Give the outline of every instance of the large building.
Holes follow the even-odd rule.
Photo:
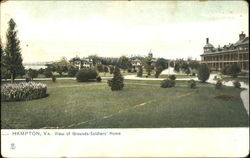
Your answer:
[[[209,39],[207,37],[206,41],[206,45],[203,48],[204,52],[201,56],[201,63],[206,63],[209,67],[210,69],[214,71],[218,71],[222,69],[224,67],[228,65],[234,64],[238,64],[241,68],[242,73],[243,72],[249,72],[249,37],[245,37],[247,36],[242,32],[239,36],[239,40],[235,43],[234,44],[224,45],[223,47],[217,46],[219,47],[215,49],[213,45],[209,43]]]

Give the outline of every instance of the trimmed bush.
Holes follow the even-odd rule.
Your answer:
[[[241,85],[239,81],[234,81],[233,84],[235,88],[241,88]]]
[[[112,79],[110,80],[108,80],[108,84],[111,88],[112,91],[121,90],[123,89],[124,85],[123,80],[124,82],[124,79],[120,72],[119,68],[117,67],[115,67],[114,71],[114,75]]]
[[[170,75],[167,77],[171,80],[175,80],[176,78],[176,76],[174,75]]]
[[[6,101],[18,101],[36,99],[41,98],[47,96],[46,91],[47,91],[47,87],[45,84],[32,82],[27,82],[29,83],[23,82],[19,82],[21,83],[6,84],[2,85],[1,88],[1,100]]]
[[[168,88],[176,86],[175,85],[175,80],[166,79],[162,81],[161,84],[162,89],[163,88]]]
[[[101,82],[102,80],[102,79],[99,75],[96,79],[97,82]]]
[[[209,78],[210,74],[210,70],[207,65],[203,63],[203,64],[200,65],[198,73],[198,78],[201,82],[205,83]]]
[[[191,88],[195,88],[196,87],[196,83],[195,80],[192,79],[188,81],[188,86]]]
[[[97,73],[94,69],[84,68],[82,69],[77,73],[76,78],[78,82],[88,82],[88,81],[96,79],[97,75]]]
[[[223,84],[222,85],[222,81],[219,79],[218,79],[215,85],[216,90],[217,89],[221,89]]]
[[[53,82],[56,82],[56,77],[53,76],[52,79]]]

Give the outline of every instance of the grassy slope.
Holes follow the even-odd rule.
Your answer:
[[[235,127],[248,126],[248,116],[243,106],[240,96],[240,90],[230,87],[226,87],[218,91],[212,87],[208,88],[201,88],[191,89],[183,87],[178,87],[178,84],[182,84],[185,82],[178,82],[175,88],[164,89],[157,86],[127,84],[123,91],[112,92],[104,80],[102,83],[78,83],[73,80],[64,80],[54,83],[46,81],[49,87],[48,89],[49,97],[41,99],[21,102],[2,102],[1,110],[2,128],[36,128],[49,127],[70,128],[130,128],[169,127]],[[227,101],[215,99],[214,97],[221,94],[226,95],[230,95],[235,98]],[[154,85],[160,81],[150,81]],[[142,83],[150,83],[147,81],[136,81]],[[129,83],[132,81],[125,81]]]

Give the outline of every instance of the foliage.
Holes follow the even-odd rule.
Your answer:
[[[45,69],[41,68],[38,70],[38,74],[43,74]]]
[[[221,79],[217,79],[217,81],[215,85],[216,90],[217,89],[221,89],[223,84],[222,83]]]
[[[170,62],[169,66],[171,67],[175,67],[173,66],[175,65],[173,60],[171,61]]]
[[[167,60],[163,58],[159,58],[156,62],[155,67],[156,67],[156,71],[155,76],[157,79],[163,70],[168,68],[168,61]]]
[[[131,69],[132,67],[132,66],[131,62],[129,58],[125,56],[121,56],[118,61],[118,67],[124,70]]]
[[[53,76],[51,69],[47,68],[43,71],[45,72],[43,73],[46,78],[49,78]]]
[[[202,81],[203,83],[207,81],[209,78],[210,74],[210,70],[207,65],[203,63],[203,64],[200,65],[198,72],[198,79]]]
[[[198,70],[200,65],[200,63],[196,60],[192,60],[190,57],[188,60],[188,64],[190,68],[194,70]]]
[[[87,57],[92,60],[93,66],[95,66],[99,63],[101,62],[101,58],[96,55],[91,55]]]
[[[102,80],[102,79],[99,75],[96,79],[97,82],[101,82]]]
[[[20,82],[22,83],[6,84],[2,85],[1,88],[1,100],[6,101],[15,101],[28,100],[40,98],[45,97],[46,95],[47,86],[46,85],[41,83],[30,82],[24,83],[26,82]]]
[[[38,75],[38,71],[33,69],[29,69],[27,73],[28,77],[29,77],[33,80],[34,77],[35,79]]]
[[[97,71],[100,72],[104,72],[104,68],[102,64],[97,64],[96,67]]]
[[[161,82],[161,87],[164,88],[168,88],[176,86],[175,85],[175,80],[165,79]]]
[[[22,64],[22,58],[21,53],[20,42],[18,38],[17,37],[16,24],[13,19],[10,19],[9,23],[9,27],[6,36],[7,41],[6,46],[4,51],[5,53],[4,63],[5,67],[6,68],[8,73],[10,73],[11,81],[13,83],[16,76],[20,75],[20,71],[22,74],[24,71],[24,67]]]
[[[176,76],[174,75],[170,75],[167,77],[171,80],[175,80],[176,78]]]
[[[2,48],[2,46],[0,43],[0,47],[1,59],[1,79],[5,79],[10,78],[10,73],[7,68],[5,62],[6,57],[5,53]]]
[[[104,70],[102,70],[106,73],[110,72],[109,71],[108,66],[104,66]]]
[[[55,82],[56,82],[56,77],[54,76],[52,76],[52,81]]]
[[[112,66],[109,66],[110,72],[110,74],[113,74],[114,70],[114,66],[110,65]]]
[[[61,77],[62,75],[62,73],[65,72],[65,73],[68,72],[68,68],[70,65],[66,58],[64,57],[63,57],[58,61],[53,63],[55,68],[55,71],[59,73],[60,75]]]
[[[241,67],[240,69],[239,65],[235,64],[233,64],[229,66],[228,67],[226,71],[226,74],[231,76],[235,78],[235,76],[236,78],[241,71]]]
[[[31,78],[30,77],[26,77],[25,80],[26,82],[30,82],[31,80]]]
[[[241,88],[241,85],[239,81],[234,81],[233,84],[235,88]]]
[[[114,74],[112,79],[110,80],[108,80],[108,84],[111,88],[112,91],[122,90],[124,86],[124,82],[123,84],[124,79],[121,73],[120,74],[120,69],[116,66],[114,70]]]
[[[151,72],[154,68],[155,67],[151,64],[153,63],[152,58],[151,56],[147,56],[149,57],[145,57],[143,61],[143,65],[147,73],[147,75],[151,75]]]
[[[143,73],[143,69],[142,66],[139,66],[138,68],[137,77],[142,77]]]
[[[174,70],[177,72],[184,71],[186,73],[188,73],[189,66],[187,62],[188,61],[186,61],[182,59],[176,59],[175,62]]]
[[[188,81],[188,86],[191,88],[195,88],[196,87],[196,83],[195,80],[192,79]]]
[[[78,69],[78,68],[72,65],[70,65],[68,69],[68,76],[73,77],[75,77],[76,73],[77,75]]]
[[[93,69],[88,68],[84,68],[80,70],[79,70],[77,74],[76,73],[76,78],[78,82],[88,82],[90,80],[96,79],[97,75],[97,72]]]

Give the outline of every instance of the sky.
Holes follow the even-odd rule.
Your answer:
[[[154,57],[163,57],[169,59],[192,57],[194,59],[200,60],[200,56],[203,52],[203,47],[206,42],[206,38],[209,38],[209,42],[216,47],[231,43],[237,42],[242,31],[248,36],[249,32],[248,27],[248,3],[244,1],[116,1],[37,1],[8,1],[1,4],[1,40],[4,46],[6,39],[6,33],[8,26],[8,21],[12,18],[17,23],[18,37],[21,43],[22,55],[24,63],[43,61],[53,61],[58,60],[63,56],[69,59],[76,56],[83,57],[90,55],[113,57],[136,55],[146,56],[151,49]]]

